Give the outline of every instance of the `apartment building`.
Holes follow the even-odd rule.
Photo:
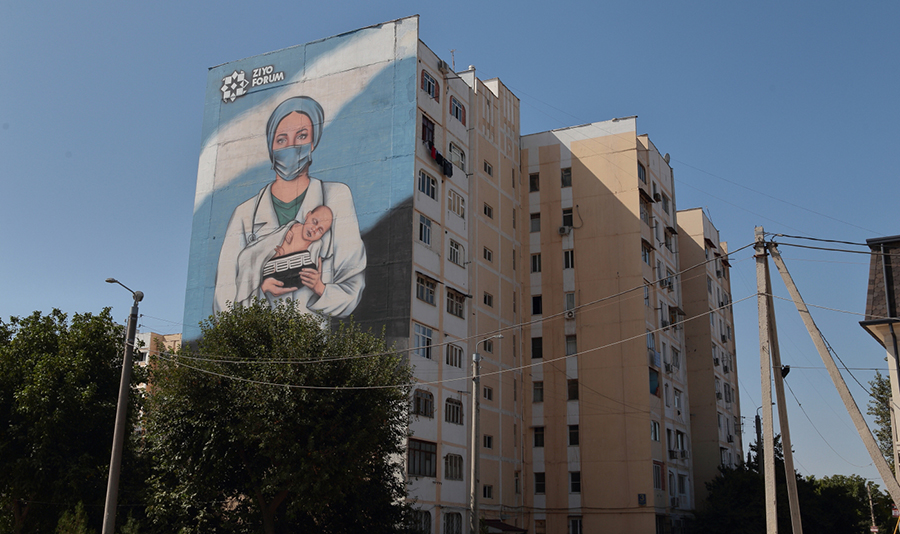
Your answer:
[[[734,320],[731,304],[730,264],[727,258],[727,243],[720,240],[719,233],[701,208],[678,211],[680,255],[683,269],[682,281],[684,310],[691,320],[684,322],[685,342],[687,347],[688,385],[692,395],[691,417],[694,457],[694,493],[701,501],[707,494],[705,483],[717,475],[719,466],[733,467],[742,462],[742,441],[739,385],[735,360]]]
[[[413,205],[414,223],[412,317],[410,362],[415,368],[416,378],[424,384],[414,389],[408,472],[409,493],[415,497],[422,531],[457,533],[469,531],[472,491],[477,492],[483,517],[513,526],[520,522],[521,512],[506,513],[504,509],[519,510],[524,502],[519,484],[523,465],[522,446],[516,434],[522,430],[522,371],[518,369],[521,340],[512,327],[519,321],[515,301],[521,290],[517,275],[517,256],[521,247],[516,235],[519,180],[518,100],[499,80],[479,81],[473,67],[456,74],[420,40],[417,57],[417,106],[419,129],[416,152],[416,188]],[[478,353],[482,377],[479,390],[481,433],[474,448],[481,456],[479,483],[473,486],[472,356]]]
[[[688,336],[684,320],[689,287],[681,272],[680,239],[671,166],[646,135],[637,134],[635,116],[520,137],[519,100],[499,79],[479,80],[474,66],[457,72],[419,39],[418,17],[409,17],[210,68],[195,205],[184,323],[193,326],[213,312],[257,298],[276,305],[285,298],[334,322],[351,317],[363,327],[385,332],[388,343],[407,353],[417,381],[410,399],[411,420],[405,474],[422,532],[452,534],[470,532],[474,506],[490,531],[578,534],[585,532],[676,532],[695,504],[704,480],[697,472],[694,389],[712,391],[714,373],[733,402],[721,401],[723,459],[740,450],[739,432],[726,421],[738,413],[733,362],[701,376],[690,374],[695,344],[714,350],[721,361],[734,354],[730,310],[718,310],[707,331]],[[333,224],[307,251],[304,266],[319,265],[322,285],[315,293],[286,277],[298,267],[276,255],[287,228],[323,206],[330,209]],[[275,195],[289,169],[276,157],[279,129],[289,115],[308,132],[286,142],[299,159],[291,179],[308,182],[305,192]],[[702,292],[708,306],[728,293],[727,283],[714,279],[721,293]],[[275,277],[286,290],[273,292],[265,277]],[[188,326],[184,339],[195,340],[200,330]],[[723,253],[719,244],[707,253]]]
[[[636,134],[636,119],[631,117],[522,136],[522,170],[528,181],[527,203],[528,223],[521,232],[527,247],[526,310],[534,321],[523,329],[531,365],[526,374],[526,506],[530,531],[537,533],[654,532],[680,526],[683,515],[693,507],[690,401],[683,332],[680,325],[682,295],[678,273],[678,237],[671,167],[646,135]]]

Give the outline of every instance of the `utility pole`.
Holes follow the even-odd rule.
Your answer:
[[[478,492],[480,487],[480,406],[480,398],[481,392],[480,388],[481,356],[477,351],[477,346],[490,340],[503,338],[503,334],[496,334],[476,343],[476,350],[472,357],[472,373],[473,389],[472,398],[473,402],[472,415],[473,422],[472,443],[472,458],[471,506],[472,510],[471,525],[471,534],[480,534],[480,516]]]
[[[900,503],[900,485],[891,471],[847,386],[828,349],[822,336],[784,263],[776,244],[772,243],[768,248],[785,283],[793,301],[832,380],[870,456],[878,471],[887,490],[895,504]]]
[[[755,250],[758,297],[758,311],[760,346],[760,364],[761,374],[763,427],[764,441],[757,444],[761,448],[764,470],[766,522],[766,534],[777,534],[777,508],[775,480],[774,440],[771,379],[772,373],[769,352],[769,321],[770,291],[767,254],[762,227],[755,227]]]
[[[118,399],[113,442],[102,530],[102,534],[114,534],[115,528],[119,480],[127,417],[132,369],[133,353],[138,315],[138,306],[144,295],[141,291],[133,291],[114,278],[108,278],[106,282],[120,285],[133,294],[134,301],[128,321],[123,363]]]

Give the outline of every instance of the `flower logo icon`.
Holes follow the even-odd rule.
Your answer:
[[[231,74],[223,78],[223,84],[220,89],[223,94],[223,101],[227,103],[235,101],[237,97],[243,96],[247,92],[246,88],[250,83],[246,78],[244,71],[235,71]]]

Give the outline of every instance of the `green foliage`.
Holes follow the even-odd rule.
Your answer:
[[[867,533],[871,524],[869,502],[866,483],[871,491],[876,523],[885,532],[891,522],[890,499],[874,484],[857,475],[848,476],[836,475],[818,480],[814,477],[804,478],[795,473],[801,519],[804,532],[823,534]],[[735,469],[723,469],[718,477],[706,484],[710,494],[699,508],[690,529],[691,532],[765,533],[766,529],[764,476],[757,460],[758,443],[753,443],[750,448],[752,453],[747,463]],[[775,449],[776,497],[779,532],[791,532],[791,523],[783,456],[780,441],[776,438]]]
[[[66,511],[60,519],[57,525],[56,534],[93,534],[96,532],[88,528],[88,520],[83,503],[79,501],[75,509]]]
[[[412,374],[399,356],[388,351],[382,339],[359,331],[354,325],[342,325],[332,330],[323,327],[320,319],[285,305],[273,310],[260,303],[216,315],[202,325],[203,334],[196,352],[189,348],[181,349],[176,363],[165,358],[154,362],[146,421],[149,442],[156,464],[150,483],[153,495],[150,515],[160,532],[394,532],[408,517],[402,459],[408,422],[408,386]],[[383,354],[379,356],[352,358],[364,354]],[[285,387],[289,384],[322,389]]]
[[[113,321],[108,308],[98,315],[76,314],[71,320],[58,309],[47,315],[37,312],[25,318],[12,317],[8,323],[0,322],[0,423],[3,429],[0,439],[0,532],[52,532],[61,515],[81,501],[90,509],[103,508],[122,359],[123,329]],[[92,514],[90,527],[99,529],[102,513]],[[127,447],[125,463],[134,463],[134,458]],[[142,379],[142,373],[135,369],[133,385]],[[138,411],[133,405],[129,413],[132,423]]]
[[[871,397],[867,406],[867,414],[873,416],[877,427],[873,433],[877,441],[878,446],[893,472],[895,468],[893,451],[890,406],[892,399],[890,380],[876,371],[875,377],[869,382]]]

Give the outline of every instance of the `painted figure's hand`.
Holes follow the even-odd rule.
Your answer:
[[[299,288],[293,287],[284,287],[284,283],[273,278],[265,278],[260,287],[262,291],[270,294],[276,297],[282,296],[282,295],[296,291]]]
[[[307,287],[313,290],[318,296],[322,296],[325,289],[325,285],[321,280],[322,259],[320,257],[318,261],[318,270],[303,269],[300,274],[302,283]]]

